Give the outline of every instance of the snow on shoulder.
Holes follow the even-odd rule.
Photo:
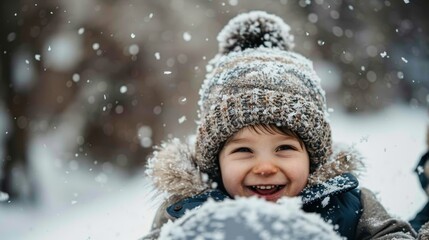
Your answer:
[[[160,240],[171,239],[177,240],[182,239],[265,239],[269,240],[282,239],[302,239],[331,240],[342,239],[333,231],[333,226],[325,222],[320,216],[313,213],[306,213],[301,210],[301,203],[299,198],[283,198],[277,203],[272,203],[258,198],[253,197],[249,198],[240,198],[218,202],[211,200],[207,202],[199,208],[189,211],[181,218],[174,222],[169,222],[161,229]]]
[[[275,48],[282,50],[291,50],[294,46],[293,42],[294,36],[289,33],[290,29],[289,25],[285,23],[282,19],[277,16],[261,11],[252,11],[248,13],[243,13],[232,19],[229,22],[218,35],[217,39],[219,43],[219,53],[226,54],[235,51],[242,51],[248,48],[256,48],[260,47]]]

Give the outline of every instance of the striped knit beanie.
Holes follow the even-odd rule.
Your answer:
[[[248,13],[241,14],[231,20],[218,35],[219,47],[219,52],[208,64],[206,78],[200,90],[199,113],[200,118],[196,142],[196,163],[201,171],[207,173],[212,180],[216,179],[219,175],[218,155],[225,141],[235,133],[246,126],[262,124],[273,124],[279,127],[286,127],[298,135],[304,143],[309,154],[311,172],[327,161],[332,151],[331,129],[327,117],[325,94],[320,84],[320,80],[313,69],[312,62],[301,55],[290,51],[293,47],[293,35],[289,34],[290,27],[279,17],[260,11],[253,11]]]

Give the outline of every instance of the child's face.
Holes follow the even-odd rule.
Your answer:
[[[306,186],[310,168],[309,157],[304,145],[301,146],[300,142],[294,137],[278,133],[270,133],[262,130],[257,132],[247,127],[242,130],[231,137],[220,152],[219,157],[222,180],[226,190],[232,196],[244,196],[242,197],[256,196],[264,198],[269,201],[276,201],[283,196],[297,196],[303,189]]]

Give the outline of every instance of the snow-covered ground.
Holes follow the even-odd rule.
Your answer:
[[[136,239],[144,235],[149,228],[158,203],[151,202],[146,180],[141,176],[128,180],[120,175],[111,174],[100,181],[100,176],[89,172],[85,174],[81,171],[67,173],[58,170],[57,166],[61,161],[55,160],[46,143],[50,141],[44,137],[33,140],[33,167],[42,187],[39,190],[42,195],[40,206],[9,206],[5,204],[0,205],[0,238],[13,240],[30,239]],[[331,114],[334,140],[353,145],[366,157],[367,172],[360,177],[361,185],[374,191],[385,206],[392,214],[405,219],[411,218],[423,205],[427,199],[420,187],[413,170],[420,155],[425,151],[425,134],[428,117],[425,109],[399,105],[395,105],[375,114],[359,115],[347,115],[336,109]]]

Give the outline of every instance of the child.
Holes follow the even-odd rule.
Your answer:
[[[416,215],[410,222],[415,231],[418,231],[420,235],[426,234],[429,240],[429,200],[425,205]],[[421,158],[417,165],[415,171],[419,179],[421,186],[427,195],[428,197],[429,195],[429,151],[427,151]],[[426,131],[426,145],[429,150],[429,125]]]
[[[428,150],[421,158],[415,170],[418,176],[420,182],[423,189],[429,197],[429,183],[428,185],[429,179],[429,152]],[[425,231],[427,235],[428,233],[429,235],[429,200],[425,205],[416,215],[410,222],[410,223],[415,230],[415,231],[419,231],[419,233]],[[427,139],[429,142],[429,131],[428,133]],[[429,143],[428,146],[429,148]]]
[[[289,26],[276,16],[258,11],[237,15],[218,35],[219,53],[207,66],[208,73],[200,91],[200,117],[195,146],[191,146],[176,139],[164,144],[149,162],[148,171],[157,189],[167,193],[169,198],[160,208],[155,218],[152,235],[146,238],[156,238],[157,231],[167,220],[180,218],[186,210],[201,206],[209,197],[218,201],[239,196],[258,196],[274,202],[285,196],[300,196],[303,204],[303,211],[319,213],[324,220],[334,225],[340,235],[349,239],[393,239],[414,239],[415,233],[408,223],[394,219],[384,209],[369,190],[358,188],[358,181],[353,174],[359,167],[360,159],[352,154],[333,148],[324,92],[321,88],[319,79],[312,66],[312,62],[300,55],[290,51],[293,47],[293,36],[289,34]]]

